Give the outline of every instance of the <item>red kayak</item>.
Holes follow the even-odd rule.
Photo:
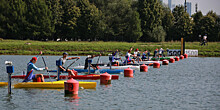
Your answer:
[[[89,75],[82,75],[72,76],[64,75],[60,75],[60,79],[65,79],[70,78],[84,80],[96,80],[100,79],[100,75],[95,74],[91,74]],[[25,75],[18,75],[10,77],[13,78],[24,79],[25,77]],[[119,78],[119,76],[117,75],[112,75],[112,80],[118,80]],[[51,79],[52,78],[56,77],[56,75],[50,75]],[[49,75],[44,75],[44,78],[49,78]]]

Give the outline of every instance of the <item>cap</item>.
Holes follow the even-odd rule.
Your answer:
[[[33,60],[37,61],[37,57],[31,57],[33,58],[29,61],[33,61]]]
[[[63,55],[66,54],[64,55],[68,55],[68,53],[66,52],[64,52]]]
[[[138,47],[137,49],[134,51],[138,51]]]

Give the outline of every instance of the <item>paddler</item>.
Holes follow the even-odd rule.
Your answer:
[[[162,47],[159,51],[159,56],[162,57],[163,57],[163,53],[164,51]]]
[[[72,70],[68,69],[64,69],[66,68],[63,66],[67,60],[78,59],[80,59],[80,57],[68,57],[67,59],[68,53],[66,52],[64,52],[63,55],[64,56],[59,59],[60,60],[62,61],[62,65],[58,67],[61,69],[61,72],[65,72],[64,71],[68,72],[69,75],[74,76],[75,76],[75,75]]]
[[[126,57],[126,59],[124,63],[128,62],[127,63],[133,62],[134,64],[134,59],[131,59],[131,56],[134,56],[131,54],[131,50],[128,50],[128,51],[125,57]]]
[[[156,57],[158,52],[158,50],[157,48],[154,52],[154,56],[152,57]]]
[[[40,77],[42,82],[44,82],[44,76],[41,74],[34,74],[36,75],[33,74],[34,70],[39,71],[46,70],[49,68],[47,67],[43,68],[39,68],[35,66],[36,61],[37,63],[38,56],[42,54],[42,51],[39,53],[40,54],[35,57],[32,57],[32,58],[28,64],[27,65],[27,73],[24,80],[23,81],[23,82],[27,82],[32,80],[35,79],[36,79]]]
[[[112,53],[112,64],[117,64],[118,67],[119,65],[119,61],[118,60],[122,58],[119,57],[119,53],[118,48],[116,51]]]
[[[85,60],[85,64],[84,69],[88,69],[88,65],[89,67],[88,62],[88,58],[89,58],[88,56]],[[91,67],[95,70],[96,69],[98,69],[98,65],[97,64],[95,68],[91,63],[90,66]],[[101,54],[97,55],[91,55],[92,60],[94,57],[101,56]]]
[[[133,57],[133,59],[141,61],[143,60],[140,58],[140,52],[138,48],[136,49],[135,49]]]
[[[147,58],[146,56],[147,52],[148,51],[144,51],[142,54],[142,60],[148,59]]]

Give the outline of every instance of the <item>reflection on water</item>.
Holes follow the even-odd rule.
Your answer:
[[[189,58],[174,63],[167,66],[162,65],[159,70],[149,67],[148,72],[140,72],[136,71],[133,78],[126,78],[123,74],[119,74],[119,80],[112,80],[110,85],[100,85],[100,80],[80,80],[83,81],[88,81],[97,82],[97,89],[86,89],[80,88],[78,96],[71,96],[65,97],[63,89],[53,90],[55,89],[12,89],[12,94],[7,96],[7,88],[3,87],[0,88],[0,110],[11,109],[81,109],[144,109],[150,109],[159,110],[163,109],[168,110],[172,109],[199,110],[203,109],[212,110],[220,110],[220,76],[219,72],[220,58]],[[32,56],[0,56],[0,67],[1,71],[0,76],[1,81],[7,81],[7,75],[5,72],[5,66],[2,59],[12,60],[15,67],[15,71],[14,75],[22,75],[22,71],[25,71],[26,65]],[[61,56],[48,56],[47,60],[47,64],[51,69],[55,69],[55,60]],[[74,65],[84,64],[85,57],[83,57]],[[44,67],[43,63],[40,58],[37,63],[37,67]],[[104,62],[109,60],[106,56],[99,58]],[[13,83],[20,82],[23,80],[13,79]],[[71,61],[68,61],[66,65],[70,65]]]

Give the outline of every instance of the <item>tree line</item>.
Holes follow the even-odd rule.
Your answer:
[[[199,41],[199,35],[203,35],[208,34],[208,41],[220,41],[220,19],[215,12],[211,11],[204,16],[201,11],[194,14],[190,17],[188,13],[186,13],[183,6],[176,6],[171,13],[171,11],[168,6],[160,2],[160,0],[0,0],[0,37],[7,39],[17,39],[24,40],[28,39],[33,40],[54,40],[58,39],[65,40],[79,40],[88,41],[86,40],[94,41],[98,40],[107,41],[121,41],[134,42],[138,41],[149,42],[156,42],[178,40],[183,37],[188,41]]]

